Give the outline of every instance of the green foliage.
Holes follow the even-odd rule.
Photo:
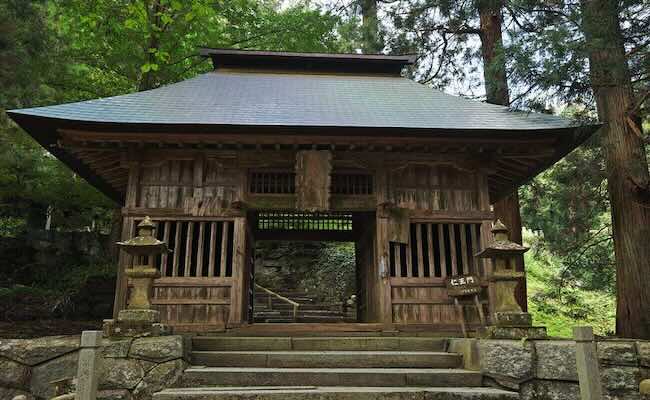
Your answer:
[[[210,69],[209,61],[198,56],[198,46],[253,48],[299,51],[338,51],[349,47],[336,30],[348,29],[339,18],[303,2],[282,9],[276,1],[239,0],[235,1],[121,0],[64,0],[60,1],[34,0],[26,1],[0,0],[0,99],[0,110],[82,100],[128,93],[182,80]],[[111,210],[117,206],[73,173],[12,124],[2,111],[0,121],[0,235],[14,236],[26,228],[43,228],[50,209],[53,229],[109,229]]]
[[[529,311],[533,316],[535,324],[546,326],[550,335],[558,337],[572,337],[572,327],[580,325],[589,325],[594,327],[595,333],[602,335],[612,335],[615,330],[615,295],[609,292],[597,290],[589,290],[574,286],[558,290],[557,282],[562,279],[562,266],[560,261],[548,251],[538,247],[539,237],[530,236],[525,239],[533,241],[533,250],[526,255],[527,282],[529,303]]]
[[[341,297],[330,300],[341,301],[356,293],[356,276],[355,247],[354,243],[345,242],[347,243],[325,243],[315,263],[313,273],[306,275],[305,284],[315,289],[328,293],[330,298],[333,294]],[[326,283],[325,287],[323,287],[323,283]]]
[[[614,292],[615,271],[613,257],[613,242],[611,234],[611,221],[602,153],[595,137],[587,144],[577,149],[559,162],[552,168],[544,172],[520,190],[524,225],[529,229],[540,234],[540,239],[536,242],[539,248],[554,255],[561,265],[560,279],[556,283],[561,288],[572,286],[587,289]]]

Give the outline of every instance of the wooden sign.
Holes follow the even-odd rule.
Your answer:
[[[448,292],[448,296],[454,297],[458,297],[475,295],[481,292],[481,288],[480,281],[478,277],[474,275],[464,275],[460,276],[453,276],[446,279],[446,285]]]
[[[486,320],[483,312],[483,308],[478,296],[482,289],[479,278],[474,275],[462,275],[460,276],[453,276],[446,279],[446,285],[449,296],[454,298],[454,304],[457,311],[458,317],[462,332],[464,337],[468,337],[463,307],[459,301],[458,297],[473,296],[473,302],[477,309],[482,326],[485,326]]]

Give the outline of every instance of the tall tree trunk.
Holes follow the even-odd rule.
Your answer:
[[[604,124],[600,134],[606,160],[609,196],[611,207],[617,277],[617,311],[616,326],[618,336],[650,339],[650,241],[650,208],[639,203],[634,194],[633,182],[647,185],[649,178],[643,140],[634,132],[634,128],[640,129],[640,123],[628,114],[633,105],[633,91],[620,28],[618,2],[614,0],[582,0],[583,28],[589,55],[591,84],[595,95],[599,118]]]
[[[362,50],[364,54],[374,54],[381,53],[384,47],[379,34],[379,26],[377,0],[359,0],[362,16]]]
[[[480,35],[487,103],[509,106],[509,92],[506,71],[506,64],[502,44],[502,10],[503,4],[501,0],[483,0],[478,2],[480,21]],[[493,205],[496,218],[501,220],[510,230],[510,239],[522,245],[522,228],[518,193],[515,189],[513,193],[498,201]],[[527,297],[526,280],[522,279],[516,290],[516,298],[523,310],[527,311]],[[525,272],[523,256],[518,256],[516,262],[518,271]]]

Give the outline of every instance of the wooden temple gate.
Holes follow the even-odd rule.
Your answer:
[[[8,111],[9,116],[54,155],[122,207],[124,240],[132,237],[136,223],[148,215],[158,224],[157,236],[169,244],[173,252],[152,261],[163,275],[154,284],[153,301],[166,323],[179,330],[206,331],[245,325],[249,322],[254,240],[344,240],[356,243],[359,321],[389,329],[459,330],[457,315],[444,283],[447,277],[463,274],[477,275],[482,284],[481,303],[491,316],[495,302],[494,285],[487,282],[493,265],[473,256],[491,240],[489,225],[495,219],[490,206],[554,163],[590,136],[599,126],[576,126],[573,122],[549,115],[521,112],[447,95],[404,78],[401,71],[415,63],[415,57],[349,54],[281,53],[227,49],[201,49],[202,56],[211,58],[215,70],[187,80],[148,91],[83,102]],[[125,307],[129,284],[122,270],[132,264],[128,255],[121,255],[114,313]],[[471,324],[477,323],[476,308],[468,305],[465,310]],[[516,208],[509,220],[517,221]],[[516,266],[523,273],[523,261]]]
[[[153,283],[152,304],[160,310],[164,322],[182,331],[209,331],[246,324],[249,320],[252,265],[251,252],[256,239],[355,241],[358,279],[359,322],[383,324],[392,328],[458,330],[458,316],[445,287],[445,279],[450,276],[472,274],[485,278],[490,267],[488,262],[474,257],[489,237],[490,210],[486,177],[478,169],[458,163],[379,162],[374,154],[354,154],[357,160],[366,158],[367,168],[350,168],[350,153],[325,151],[331,160],[327,198],[331,210],[312,212],[296,209],[299,183],[292,162],[300,151],[285,152],[149,150],[139,153],[130,152],[123,237],[132,237],[137,223],[147,214],[157,223],[157,237],[167,243],[172,252],[154,261],[162,276]],[[117,309],[124,306],[129,283],[122,279],[116,300]],[[479,322],[476,307],[465,307],[470,324]],[[122,255],[122,266],[130,264],[129,256]],[[485,308],[489,303],[486,289],[483,301]]]

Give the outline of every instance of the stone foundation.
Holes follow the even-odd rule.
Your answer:
[[[153,393],[175,384],[188,364],[189,343],[181,336],[162,336],[162,337],[118,339],[104,339],[102,354],[98,400],[142,400],[151,399]],[[0,339],[0,399],[10,399],[23,393],[28,399],[50,399],[54,393],[54,387],[49,382],[76,377],[80,340],[80,336],[64,336],[62,337],[47,337],[29,340],[19,339]]]
[[[486,382],[492,386],[520,391],[521,400],[572,400],[580,398],[576,361],[575,342],[570,340],[472,340],[479,359],[478,368],[484,374]],[[650,377],[650,342],[629,340],[603,340],[597,342],[599,364],[604,400],[640,400],[639,387],[640,381]]]

